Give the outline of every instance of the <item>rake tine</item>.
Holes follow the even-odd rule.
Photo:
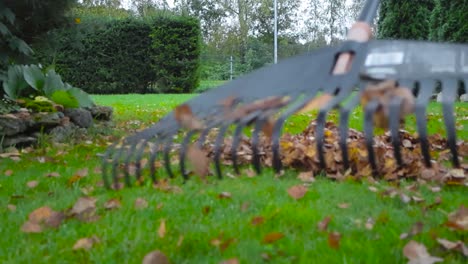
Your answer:
[[[446,128],[447,139],[447,143],[452,155],[452,163],[454,167],[459,168],[460,164],[458,157],[456,142],[456,133],[454,115],[454,102],[455,102],[458,89],[458,81],[455,79],[450,79],[442,79],[442,102],[444,121]]]
[[[163,152],[164,154],[164,165],[167,172],[170,178],[174,178],[174,176],[173,172],[171,168],[170,153],[172,145],[172,136],[174,135],[169,135],[166,139],[166,140]]]
[[[109,147],[104,154],[102,158],[102,170],[104,186],[108,189],[112,188],[111,187],[111,184],[108,179],[108,167],[109,161],[108,161],[112,152],[114,151],[118,143],[118,142],[119,141],[115,142],[111,145]]]
[[[229,128],[229,124],[225,124],[223,125],[222,125],[217,135],[214,146],[214,160],[216,173],[218,178],[222,180],[222,174],[220,161],[221,153],[221,148],[224,142],[224,137],[228,128]]]
[[[254,131],[252,135],[252,149],[253,155],[252,164],[257,174],[261,174],[261,170],[260,157],[258,148],[259,140],[259,133],[262,129],[263,125],[264,125],[266,120],[265,117],[258,119],[255,125],[255,127]]]
[[[365,114],[364,133],[366,142],[366,146],[368,151],[368,157],[371,168],[374,175],[375,176],[377,176],[377,167],[374,150],[373,149],[373,116],[379,106],[379,102],[377,100],[373,100],[367,104],[365,108]]]
[[[155,142],[153,151],[150,150],[150,156],[149,160],[150,168],[150,176],[153,182],[153,183],[157,183],[155,163],[156,157],[160,152],[159,151],[160,146],[157,142],[156,144]],[[140,166],[139,161],[137,164],[137,170],[138,170]]]
[[[130,149],[126,152],[124,164],[124,172],[125,180],[129,187],[131,184],[130,179],[129,166],[133,155],[131,154],[135,153],[135,149],[136,149],[138,145],[138,152],[143,151],[143,150],[147,142],[147,140],[143,140],[142,142],[140,139],[140,142],[136,144],[131,144],[131,145]]]
[[[184,138],[179,151],[179,165],[180,171],[184,179],[184,180],[188,180],[188,174],[186,173],[185,166],[185,159],[187,150],[187,146],[190,142],[191,137],[197,132],[194,130],[190,130]]]
[[[422,79],[419,84],[419,93],[415,103],[415,112],[417,129],[421,145],[421,148],[424,160],[425,166],[429,168],[431,167],[431,159],[429,151],[429,144],[427,136],[427,128],[426,111],[426,107],[429,102],[431,95],[436,83],[434,80],[426,79]]]
[[[351,110],[355,108],[360,102],[361,92],[360,92],[352,98],[345,106],[341,108],[340,121],[340,135],[339,144],[341,149],[342,155],[343,165],[345,170],[349,169],[350,166],[349,161],[348,149],[347,145],[349,122],[349,117]]]
[[[233,140],[231,148],[231,158],[233,163],[233,167],[236,174],[239,175],[240,173],[239,166],[237,158],[238,158],[237,153],[237,149],[240,143],[241,139],[241,135],[242,131],[245,127],[248,122],[247,120],[243,119],[241,121],[236,128],[233,136]]]
[[[144,150],[147,145],[149,141],[149,139],[145,139],[141,144],[140,148],[137,151],[135,157],[135,174],[137,181],[141,179],[141,164],[140,164],[144,151]]]
[[[112,164],[112,171],[113,181],[115,186],[118,186],[118,177],[117,168],[119,164],[119,161],[122,155],[123,151],[123,150],[127,145],[127,143],[133,141],[132,138],[128,138],[128,139],[123,141],[121,146],[118,150],[117,153],[118,154],[114,156]],[[128,186],[130,186],[130,181],[128,175],[125,175],[125,184]]]
[[[394,97],[390,100],[389,105],[389,125],[391,133],[391,141],[393,146],[394,152],[394,156],[397,162],[398,166],[398,167],[402,167],[403,165],[400,148],[400,138],[399,134],[400,118],[400,109],[402,101],[403,101],[401,97]]]

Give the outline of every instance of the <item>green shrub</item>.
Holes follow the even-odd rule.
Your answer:
[[[159,16],[151,19],[140,19],[131,17],[118,19],[110,18],[82,17],[79,23],[71,27],[55,30],[49,33],[50,41],[39,43],[34,47],[38,61],[46,65],[52,64],[65,79],[89,93],[102,94],[109,94],[144,93],[157,91],[172,92],[192,91],[197,85],[198,52],[197,47],[200,36],[200,30],[197,20],[192,18],[178,18],[174,16]],[[165,49],[156,47],[167,44],[171,44]],[[154,52],[165,52],[160,55]],[[156,90],[151,89],[156,86]]]

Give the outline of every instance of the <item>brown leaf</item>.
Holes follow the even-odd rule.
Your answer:
[[[77,201],[72,208],[70,212],[71,214],[80,215],[88,212],[93,211],[96,209],[96,203],[97,199],[92,197],[80,197]]]
[[[25,233],[39,233],[43,231],[43,230],[42,226],[38,223],[33,222],[29,221],[28,221],[24,223],[21,228],[21,231]]]
[[[287,192],[288,192],[289,196],[290,196],[296,200],[298,200],[304,197],[308,190],[307,187],[306,187],[302,185],[297,185],[289,188]]]
[[[461,205],[459,209],[457,211],[450,213],[448,217],[448,221],[447,225],[448,225],[453,228],[466,231],[468,230],[468,208],[463,205]]]
[[[8,177],[12,175],[13,174],[13,170],[9,169],[5,171],[4,174],[4,175]]]
[[[134,207],[137,209],[143,209],[148,207],[148,203],[145,199],[141,198],[137,198],[134,203]]]
[[[415,241],[412,240],[407,243],[403,249],[403,253],[405,257],[406,257],[411,261],[408,263],[419,264],[430,264],[443,261],[443,259],[435,257],[429,255],[426,248],[423,244],[420,244]]]
[[[263,224],[265,221],[264,217],[260,216],[257,216],[252,218],[251,223],[253,226],[257,226]]]
[[[248,178],[252,178],[256,176],[256,173],[253,169],[249,168],[244,171],[244,172],[247,176]]]
[[[27,186],[30,188],[34,188],[38,186],[39,182],[36,180],[32,181],[27,182]]]
[[[273,134],[274,124],[275,126],[275,120],[271,118],[269,118],[264,124],[262,127],[262,131],[267,138],[271,138]]]
[[[336,249],[338,249],[340,244],[341,234],[337,232],[330,232],[328,235],[328,244],[331,248]]]
[[[108,210],[117,209],[121,207],[121,201],[119,199],[115,198],[109,200],[104,203],[104,208]]]
[[[49,177],[54,178],[60,177],[60,174],[56,172],[49,172],[51,173],[47,173],[46,172],[45,177]]]
[[[266,244],[270,244],[275,242],[280,239],[284,237],[284,234],[282,233],[277,232],[273,232],[264,236],[262,243]]]
[[[245,202],[241,205],[241,209],[240,207],[241,212],[246,212],[248,209],[250,205],[250,204],[249,202]]]
[[[195,145],[190,145],[188,148],[187,153],[187,157],[190,162],[193,166],[193,169],[195,173],[203,179],[203,178],[209,174],[209,168],[210,160],[205,152]]]
[[[98,243],[99,241],[99,239],[95,236],[91,237],[82,238],[77,241],[76,242],[73,247],[73,250],[90,250],[94,244]]]
[[[184,238],[185,237],[181,235],[181,237],[180,235],[176,245],[178,249],[182,244],[184,239]]]
[[[177,121],[182,128],[190,130],[202,130],[204,127],[203,123],[195,117],[190,106],[186,104],[182,104],[182,105],[177,106],[174,111],[176,121]]]
[[[16,211],[16,206],[12,204],[8,204],[7,206],[8,210],[12,212]]]
[[[209,206],[204,206],[202,209],[203,216],[204,215],[206,215],[210,213],[211,209],[211,207]]]
[[[165,254],[158,250],[156,250],[151,252],[146,255],[145,256],[142,262],[142,264],[168,264],[170,263],[168,259],[165,255]]]
[[[333,99],[333,96],[327,93],[325,93],[321,95],[314,98],[307,103],[298,113],[304,113],[319,109],[326,105],[328,103]]]
[[[236,258],[232,258],[230,259],[224,260],[219,263],[221,264],[238,264],[240,263],[238,259]]]
[[[367,230],[371,230],[373,229],[375,224],[375,220],[372,218],[368,218],[366,222],[365,227]]]
[[[350,204],[348,203],[341,203],[337,205],[339,206],[338,207],[342,209],[346,209],[350,207]]]
[[[218,196],[219,199],[230,199],[232,198],[232,194],[228,192],[221,192]]]
[[[301,172],[298,176],[298,180],[299,178],[302,182],[309,183],[315,182],[315,180],[313,172]]]
[[[422,222],[417,222],[411,227],[411,231],[410,229],[409,233],[404,233],[400,235],[400,239],[405,239],[416,235],[419,234],[423,231],[423,228],[424,226]]]
[[[447,250],[452,251],[458,251],[462,253],[465,257],[468,257],[468,247],[461,241],[459,241],[453,242],[445,239],[437,238],[437,242]]]
[[[38,233],[43,231],[43,227],[47,227],[58,228],[64,218],[64,213],[54,211],[50,207],[44,206],[37,209],[30,213],[28,217],[28,221],[22,226],[21,231],[29,233]]]
[[[161,219],[160,224],[158,230],[158,235],[160,238],[164,238],[164,237],[166,233],[166,221],[165,219]]]
[[[332,217],[330,216],[326,216],[323,220],[319,222],[317,226],[319,231],[325,231],[327,229],[329,224],[332,219]]]
[[[84,169],[77,170],[75,173],[75,175],[80,177],[83,178],[87,176],[88,174],[88,168],[82,168]]]
[[[378,192],[378,189],[374,186],[369,186],[368,189],[373,192]]]

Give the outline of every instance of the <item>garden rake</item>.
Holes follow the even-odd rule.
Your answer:
[[[423,161],[426,167],[432,167],[427,130],[426,109],[435,90],[441,89],[444,123],[453,166],[459,168],[460,162],[457,147],[454,107],[458,89],[468,85],[468,45],[435,43],[420,41],[382,40],[370,40],[372,35],[371,24],[379,7],[379,0],[367,0],[358,20],[349,30],[347,40],[335,47],[325,47],[313,52],[286,59],[277,64],[265,67],[213,89],[209,90],[179,106],[152,126],[111,145],[103,156],[103,170],[104,182],[107,187],[118,185],[121,177],[127,185],[131,185],[130,165],[134,164],[134,173],[139,181],[144,168],[148,168],[152,181],[157,182],[156,172],[158,166],[163,166],[170,177],[174,177],[171,152],[178,148],[178,165],[184,179],[188,179],[185,160],[192,143],[201,148],[211,134],[216,134],[212,151],[216,175],[221,178],[221,151],[227,131],[233,131],[230,153],[235,172],[239,172],[238,149],[246,127],[251,126],[253,130],[251,137],[252,161],[255,171],[260,172],[259,134],[267,130],[271,141],[272,161],[273,168],[278,172],[282,169],[280,138],[285,121],[295,113],[314,109],[318,111],[315,130],[317,158],[321,167],[325,169],[327,165],[324,153],[324,143],[327,114],[333,109],[339,110],[339,145],[344,169],[349,168],[348,125],[352,110],[364,102],[364,131],[368,160],[373,172],[377,174],[376,155],[373,149],[373,132],[375,124],[384,119],[390,130],[394,156],[398,166],[404,166],[400,149],[401,141],[399,134],[401,120],[405,115],[414,113]],[[175,142],[177,135],[182,135],[181,141]]]

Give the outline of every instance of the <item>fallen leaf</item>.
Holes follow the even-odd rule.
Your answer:
[[[329,224],[332,219],[332,217],[330,216],[326,216],[323,220],[319,222],[317,226],[319,231],[325,231],[327,229]]]
[[[121,207],[121,201],[119,199],[115,198],[109,200],[104,203],[104,208],[108,210],[117,209]]]
[[[350,207],[350,204],[348,203],[341,203],[337,205],[339,206],[338,207],[342,209],[346,209]]]
[[[209,174],[209,168],[210,160],[205,152],[195,145],[191,144],[188,148],[187,153],[187,157],[191,164],[192,164],[194,172],[203,179],[203,178]]]
[[[378,189],[377,188],[373,186],[369,186],[368,189],[373,192],[378,192]]]
[[[209,206],[204,206],[202,209],[203,216],[204,215],[208,215],[210,213],[211,209],[211,207]]]
[[[146,255],[145,256],[142,262],[142,264],[168,264],[170,263],[168,259],[165,255],[165,254],[158,250],[156,250],[151,252]]]
[[[28,217],[28,221],[23,224],[21,230],[26,233],[37,233],[42,232],[44,227],[58,228],[64,218],[65,217],[63,213],[54,211],[50,207],[44,206],[37,209],[30,213]]]
[[[218,196],[219,199],[231,199],[232,197],[231,193],[227,192],[221,192]]]
[[[423,230],[424,225],[423,224],[422,222],[416,222],[411,228],[409,232],[410,233],[404,233],[400,235],[400,239],[405,239],[416,235],[421,233]]]
[[[8,210],[12,211],[12,212],[16,211],[16,206],[12,204],[8,204],[7,206]]]
[[[261,241],[265,244],[270,244],[275,242],[280,239],[284,237],[284,234],[277,232],[273,232],[264,236],[263,240]]]
[[[28,221],[24,223],[21,228],[21,231],[25,233],[39,233],[43,231],[43,229],[41,225],[37,223],[29,221]]]
[[[137,209],[143,209],[148,207],[148,203],[145,199],[141,198],[137,198],[134,203],[134,207]]]
[[[219,263],[221,264],[238,264],[240,263],[238,259],[236,258],[232,258],[230,259],[224,260]]]
[[[240,207],[241,212],[246,212],[248,209],[250,205],[250,204],[249,202],[245,202],[241,205],[241,209]]]
[[[401,201],[406,204],[410,202],[411,200],[411,198],[407,195],[403,193],[401,193],[400,196]]]
[[[331,248],[336,249],[338,249],[340,244],[341,234],[337,232],[330,232],[328,235],[328,244]]]
[[[34,188],[38,186],[39,182],[36,180],[32,181],[27,182],[27,186],[30,188]]]
[[[302,182],[309,183],[315,182],[315,180],[313,172],[301,172],[298,176],[298,180],[299,178]]]
[[[306,113],[311,111],[320,109],[321,108],[331,101],[333,98],[333,96],[327,93],[322,94],[322,95],[315,97],[306,104],[303,108],[298,111],[298,113]]]
[[[97,199],[92,197],[80,197],[74,205],[69,213],[79,215],[87,212],[92,211],[96,209],[96,203]]]
[[[84,169],[77,170],[75,173],[75,175],[80,177],[83,178],[87,176],[88,174],[88,168],[82,168]]]
[[[296,200],[298,200],[304,197],[308,190],[307,187],[306,187],[302,185],[297,185],[289,188],[287,192],[288,192],[289,196],[290,196]]]
[[[453,242],[445,239],[437,238],[437,242],[447,250],[452,251],[458,251],[462,253],[465,257],[468,257],[468,249],[465,244],[461,241],[459,241]]]
[[[453,169],[449,171],[450,176],[457,179],[465,179],[465,177],[466,177],[463,169]]]
[[[98,243],[99,241],[99,239],[95,236],[91,237],[82,238],[77,241],[76,242],[73,247],[73,250],[90,250],[94,244]]]
[[[164,238],[164,237],[166,233],[166,220],[161,218],[160,223],[158,230],[158,235],[160,238]]]
[[[9,169],[10,170],[6,170],[4,173],[4,175],[8,177],[12,175],[13,174],[13,170]]]
[[[448,217],[448,221],[447,225],[448,225],[453,228],[466,231],[468,230],[468,208],[463,205],[462,205],[457,211],[450,213]]]
[[[252,178],[256,176],[256,174],[254,170],[250,168],[246,169],[244,172],[247,176],[248,178]]]
[[[52,173],[47,173],[46,172],[45,177],[51,177],[55,178],[60,177],[60,174],[56,172],[50,172]]]
[[[366,222],[365,227],[366,229],[371,230],[373,229],[375,224],[375,220],[372,218],[368,218]]]
[[[412,240],[407,243],[403,249],[403,253],[405,257],[406,257],[410,260],[409,263],[414,264],[430,264],[443,261],[443,259],[436,257],[430,256],[426,248],[423,244],[418,243]]]
[[[253,226],[257,226],[263,224],[265,220],[264,217],[260,216],[255,216],[257,217],[253,217],[251,221],[251,223]]]
[[[178,249],[182,244],[184,239],[184,238],[185,237],[181,235],[181,237],[180,235],[176,245]]]
[[[190,130],[202,130],[204,127],[203,123],[195,117],[190,106],[186,104],[182,104],[182,105],[177,106],[174,111],[175,118],[178,123],[182,128]]]

